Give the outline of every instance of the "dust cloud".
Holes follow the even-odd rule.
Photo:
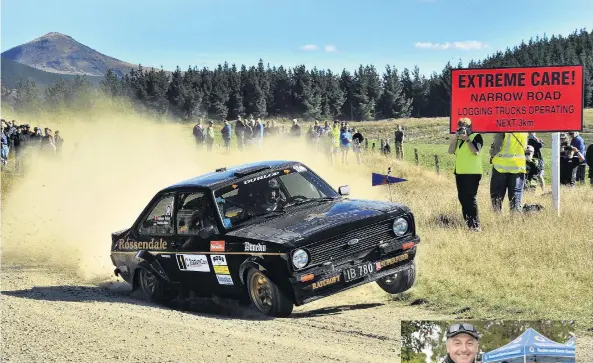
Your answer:
[[[370,186],[370,168],[356,164],[355,154],[349,153],[349,165],[341,165],[340,160],[331,167],[325,153],[313,151],[305,141],[305,126],[300,141],[280,136],[264,140],[264,148],[260,150],[255,145],[248,151],[239,152],[233,138],[231,155],[227,155],[219,144],[210,152],[198,149],[192,135],[193,124],[162,123],[135,116],[104,116],[93,120],[73,121],[60,125],[59,130],[65,141],[62,151],[57,157],[38,154],[28,156],[26,173],[24,178],[12,180],[9,192],[2,196],[2,243],[3,263],[62,271],[73,275],[87,283],[101,283],[115,279],[109,255],[111,233],[131,226],[142,210],[156,192],[167,186],[214,170],[219,167],[263,160],[295,160],[303,162],[325,179],[335,188],[347,184],[351,186],[351,198],[385,199],[380,191]],[[219,122],[215,127],[216,132],[223,127]]]

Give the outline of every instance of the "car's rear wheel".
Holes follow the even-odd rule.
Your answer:
[[[413,261],[410,269],[405,270],[392,275],[389,275],[378,280],[377,279],[377,284],[385,291],[391,294],[397,294],[406,291],[412,287],[415,282],[416,278],[415,267],[415,261]]]
[[[139,286],[142,293],[146,298],[157,303],[166,304],[175,298],[178,294],[173,290],[169,288],[165,282],[164,282],[151,271],[145,267],[141,267],[138,272]]]
[[[274,317],[286,317],[291,314],[294,306],[291,300],[286,297],[281,291],[278,286],[261,271],[254,269],[249,269],[247,276],[247,284],[248,294],[253,305],[263,314]]]

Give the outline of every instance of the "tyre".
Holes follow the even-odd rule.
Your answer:
[[[140,267],[138,274],[138,284],[143,296],[152,301],[161,304],[166,304],[175,298],[178,294],[167,286],[159,277],[155,276],[153,272],[144,267]]]
[[[291,300],[288,299],[281,291],[278,286],[261,271],[254,269],[250,269],[246,277],[248,294],[252,304],[262,313],[268,316],[275,317],[286,317],[291,314],[294,306]]]
[[[410,269],[391,275],[389,275],[378,280],[377,279],[377,284],[385,291],[391,294],[397,294],[406,291],[412,287],[415,282],[416,277],[415,268],[415,261],[413,261]]]

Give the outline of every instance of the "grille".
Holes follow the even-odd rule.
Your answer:
[[[389,220],[381,222],[377,224],[366,226],[360,229],[340,234],[314,243],[306,248],[310,253],[311,259],[310,265],[313,265],[330,261],[339,261],[347,257],[373,248],[381,242],[387,242],[396,239],[392,231],[393,218]],[[347,242],[355,238],[361,240],[353,246],[346,247]]]

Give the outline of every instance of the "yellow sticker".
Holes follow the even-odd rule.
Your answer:
[[[230,274],[228,267],[229,266],[219,265],[215,265],[214,268],[215,273],[218,274]]]

